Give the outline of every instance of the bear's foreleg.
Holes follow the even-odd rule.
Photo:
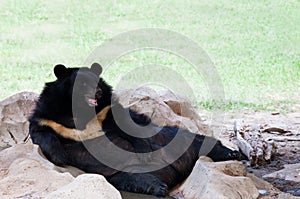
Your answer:
[[[53,132],[52,128],[36,125],[38,124],[31,123],[30,126],[30,136],[34,144],[38,144],[46,158],[53,163],[59,166],[63,166],[67,164],[67,156],[60,142]]]
[[[139,193],[157,196],[158,197],[163,197],[167,195],[168,191],[168,186],[153,175],[152,174],[132,173],[127,173],[121,172],[123,173],[118,173],[116,174],[112,177],[108,179],[109,182],[119,190],[123,191]]]
[[[236,150],[232,150],[223,145],[220,141],[212,137],[208,136],[200,135],[196,135],[196,142],[195,146],[200,148],[199,149],[199,156],[206,156],[210,157],[213,161],[218,161],[237,160],[241,160],[245,159],[243,155],[243,154]]]

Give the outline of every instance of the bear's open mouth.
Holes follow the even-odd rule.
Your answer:
[[[96,99],[89,96],[85,96],[85,99],[89,106],[93,107],[98,105],[98,104]]]

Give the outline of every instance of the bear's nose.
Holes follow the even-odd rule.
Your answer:
[[[95,97],[96,99],[100,99],[102,96],[102,90],[99,88],[96,89]]]

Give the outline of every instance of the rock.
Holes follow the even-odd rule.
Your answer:
[[[212,136],[214,134],[207,127],[203,122],[194,107],[192,106],[190,101],[180,96],[176,95],[170,91],[162,91],[158,92],[148,87],[140,87],[136,89],[128,89],[116,91],[114,92],[114,96],[118,98],[120,102],[123,106],[128,107],[140,113],[143,113],[149,117],[150,117],[153,122],[154,123],[161,126],[167,125],[171,126],[175,126],[183,128],[195,133]]]
[[[248,173],[247,175],[252,181],[254,183],[260,194],[260,199],[279,199],[277,198],[284,199],[295,199],[300,197],[296,197],[288,193],[284,193],[279,190],[273,186],[273,185],[268,182],[261,179],[253,175]]]
[[[182,197],[186,199],[190,199],[201,198],[201,199],[224,198],[232,199],[239,198],[256,198],[259,196],[259,192],[250,178],[246,177],[247,172],[243,164],[237,161],[216,162],[212,162],[209,158],[205,157],[200,157],[195,166],[191,174],[180,187],[172,191],[172,195]]]
[[[273,195],[277,194],[275,198],[287,198],[285,199],[295,198],[291,195],[298,196],[299,199],[300,193],[300,177],[299,179],[300,173],[300,163],[296,163],[298,164],[294,164],[284,165],[284,169],[268,174],[264,175],[263,178],[264,179],[270,182],[277,188],[281,191],[285,192],[287,193],[281,193],[276,189],[271,189],[269,194],[267,195]]]
[[[54,165],[44,158],[41,153],[38,146],[37,145],[33,145],[29,143],[27,144],[18,144],[14,146],[4,150],[0,152],[0,161],[1,169],[9,169],[9,168],[12,164],[12,163],[18,159],[23,158],[27,158],[34,159],[38,161],[43,165],[48,168],[51,169],[55,166]],[[1,174],[0,177],[1,179]]]
[[[39,155],[38,146],[30,144],[25,145],[23,144],[19,144],[4,150],[0,152],[0,198],[38,198],[43,197],[50,193],[67,184],[71,182],[75,178],[69,173],[61,173],[55,170],[56,166],[51,163]]]
[[[300,182],[300,163],[296,163],[298,164],[294,164],[284,165],[284,169],[282,169],[278,171],[268,174],[263,176],[263,178],[277,178],[289,181]]]
[[[4,149],[19,143],[23,143],[28,134],[28,130],[29,124],[27,120],[28,117],[35,105],[35,103],[39,95],[31,92],[23,92],[14,95],[0,102],[0,151]]]
[[[37,145],[34,145],[30,144],[18,144],[0,152],[0,198],[61,198],[121,198],[119,192],[111,185],[107,182],[103,176],[94,174],[81,174],[84,172],[72,167],[61,168],[54,165],[43,157]],[[71,173],[78,177],[76,179]]]
[[[77,176],[74,181],[67,185],[57,190],[46,197],[46,199],[74,199],[89,198],[110,199],[116,199],[121,198],[121,196],[118,190],[116,190],[113,186],[109,184],[103,176],[95,174],[84,174]]]
[[[260,190],[266,190],[267,192],[272,189],[273,189],[273,186],[269,183],[261,179],[250,173],[247,173],[247,177],[249,177],[252,181],[257,189]]]
[[[282,147],[283,148],[278,148],[276,151],[276,155],[283,156],[286,154],[286,148]]]

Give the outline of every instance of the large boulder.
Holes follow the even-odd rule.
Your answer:
[[[14,95],[0,102],[0,151],[4,149],[19,143],[23,143],[28,135],[29,124],[27,119],[35,105],[36,101],[39,95],[31,92],[22,92]]]
[[[158,125],[163,126],[167,125],[170,126],[175,126],[183,128],[195,133],[212,136],[213,134],[203,122],[196,110],[193,106],[191,102],[187,99],[168,90],[158,91],[148,87],[140,87],[136,89],[129,89],[119,90],[114,92],[115,97],[117,97],[121,104],[125,107],[129,107],[137,112],[142,113],[150,117],[153,122]]]
[[[120,193],[111,185],[105,180],[103,176],[95,174],[83,174],[83,172],[73,167],[62,168],[54,165],[43,157],[37,145],[27,144],[18,144],[0,152],[0,198],[47,198],[121,198]]]
[[[236,161],[216,162],[212,162],[212,160],[206,157],[201,157],[196,163],[192,172],[182,185],[177,188],[178,189],[173,190],[172,195],[179,196],[185,199],[193,199],[197,198],[206,199],[215,199],[224,198],[232,199],[243,198],[254,199],[259,196],[259,192],[250,178],[246,177],[247,173],[244,165],[240,162]]]
[[[46,196],[46,195],[71,182],[74,178],[69,172],[61,173],[55,170],[55,166],[51,163],[43,158],[39,153],[38,146],[30,144],[25,145],[23,144],[19,144],[4,150],[0,152],[0,163],[1,167],[0,174],[0,198],[37,198]]]

